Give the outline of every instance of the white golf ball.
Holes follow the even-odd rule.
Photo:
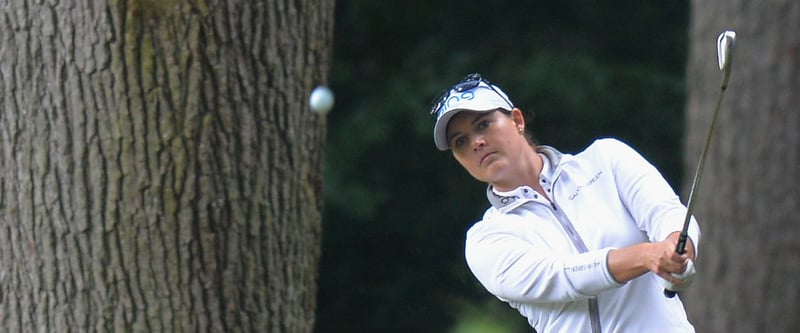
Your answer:
[[[309,104],[312,111],[322,114],[325,114],[330,111],[334,104],[334,96],[332,91],[328,88],[324,86],[318,86],[311,92],[309,100]]]

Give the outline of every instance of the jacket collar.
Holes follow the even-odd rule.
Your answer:
[[[536,192],[528,186],[521,186],[513,190],[506,192],[496,191],[492,185],[488,185],[486,192],[487,198],[493,207],[503,212],[507,212],[536,197]],[[547,178],[552,180],[556,179],[560,171],[559,165],[565,155],[554,148],[549,146],[541,145],[536,147],[536,152],[544,155],[542,173],[547,173]]]

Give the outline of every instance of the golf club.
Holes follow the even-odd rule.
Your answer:
[[[690,190],[687,202],[687,209],[683,225],[676,248],[676,253],[685,255],[688,232],[694,205],[694,194],[700,181],[706,158],[707,153],[715,126],[721,103],[729,81],[731,70],[732,52],[736,36],[736,32],[728,30],[721,33],[718,38],[717,43],[717,51],[719,68],[723,72],[723,76],[719,94],[711,122],[701,154]],[[664,292],[665,296],[671,298],[675,296],[676,292],[665,288]]]

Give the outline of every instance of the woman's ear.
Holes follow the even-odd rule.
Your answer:
[[[525,123],[525,121],[524,116],[522,112],[519,108],[514,108],[511,112],[511,116],[512,120],[517,127],[520,131],[520,132],[524,131]]]

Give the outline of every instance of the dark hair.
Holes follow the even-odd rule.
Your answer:
[[[535,137],[528,129],[527,122],[530,120],[526,120],[526,125],[524,131],[524,135],[529,144],[534,148],[538,146],[539,144],[538,140]],[[511,111],[503,109],[499,109],[496,111],[499,111],[506,115],[510,117],[511,113]]]

